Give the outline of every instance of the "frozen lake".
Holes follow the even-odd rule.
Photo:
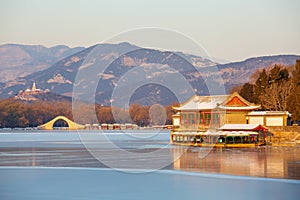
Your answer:
[[[275,200],[290,199],[299,199],[299,189],[300,185],[299,181],[276,179],[263,179],[222,175],[212,175],[164,170],[150,173],[142,173],[138,174],[126,173],[110,169],[74,168],[0,168],[0,199],[20,199],[24,200],[57,199],[122,199],[135,200],[172,199],[176,200],[201,199],[208,199],[212,200],[217,199],[247,199],[251,200],[256,199],[270,199]]]
[[[185,147],[169,145],[169,131],[162,131],[145,130],[141,131],[129,131],[125,133],[112,131],[103,133],[96,131],[70,132],[64,131],[0,132],[0,199],[137,199],[202,199],[298,199],[296,193],[300,188],[300,147],[261,147],[246,149],[208,149],[196,147]]]

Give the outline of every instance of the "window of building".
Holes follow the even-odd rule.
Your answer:
[[[186,113],[182,113],[181,116],[181,124],[186,124],[187,122],[187,118]]]
[[[209,125],[211,121],[211,113],[204,113],[204,125]]]
[[[195,124],[203,125],[207,125],[205,126],[212,125],[217,126],[219,125],[220,117],[219,113],[203,112],[184,112],[186,113],[181,113],[181,124],[184,125],[197,125]]]
[[[190,125],[195,124],[195,113],[189,113],[188,116],[188,124],[192,124]]]

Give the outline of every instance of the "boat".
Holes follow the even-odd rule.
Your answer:
[[[237,147],[241,148],[246,147],[253,147],[258,146],[262,144],[259,139],[259,133],[254,131],[225,131],[209,132],[211,131],[203,132],[179,132],[173,131],[170,135],[170,140],[171,144],[189,146],[212,147],[226,148],[227,147]]]

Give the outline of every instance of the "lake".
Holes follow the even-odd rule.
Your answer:
[[[141,199],[153,199],[158,197],[162,199],[191,199],[196,196],[212,199],[220,198],[231,199],[266,199],[270,198],[275,199],[282,197],[289,199],[297,199],[296,193],[300,187],[300,147],[267,147],[220,149],[214,148],[188,147],[169,145],[169,131],[163,130],[133,130],[131,131],[108,131],[104,132],[98,131],[39,131],[17,132],[0,132],[0,199],[40,199],[41,195],[50,199],[58,199],[64,195],[78,199],[97,199],[107,197],[106,199],[139,199],[147,194],[147,198]],[[281,196],[279,192],[284,192],[285,196]]]

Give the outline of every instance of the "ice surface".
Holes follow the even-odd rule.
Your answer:
[[[274,200],[279,199],[299,199],[299,195],[300,181],[279,179],[252,178],[226,175],[212,175],[197,173],[188,173],[176,171],[170,171],[166,170],[149,173],[142,173],[138,174],[126,173],[110,169],[72,168],[50,168],[24,167],[20,168],[10,167],[0,167],[0,199],[20,199],[24,200],[47,199],[118,199],[139,200],[168,199],[177,200],[202,199],[219,200],[234,199],[265,200],[270,199]]]

